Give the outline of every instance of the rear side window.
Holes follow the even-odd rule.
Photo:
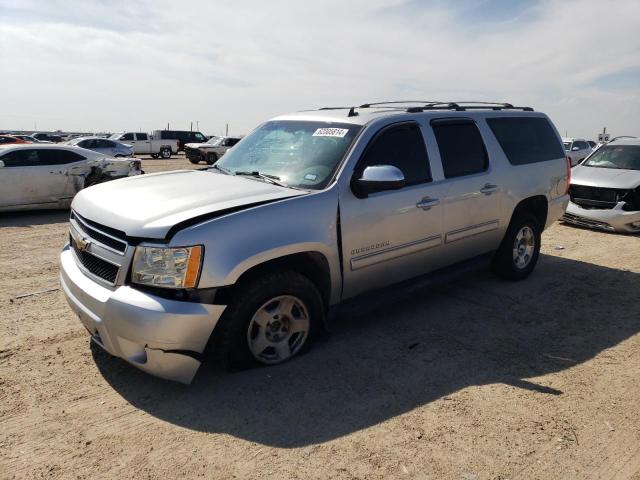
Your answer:
[[[447,120],[433,120],[431,123],[439,149],[443,167],[445,178],[453,178],[468,175],[485,171],[488,167],[488,158],[486,149],[476,124],[470,120]]]
[[[506,117],[502,118],[490,118],[486,120],[488,124],[503,150],[507,158],[512,165],[521,165],[546,161],[565,157],[563,147],[550,123],[546,118],[536,117]]]
[[[71,163],[83,160],[86,158],[80,155],[75,152],[65,150],[47,149],[43,149],[38,151],[40,161],[40,165],[58,165]]]
[[[386,165],[393,165],[402,171],[407,185],[413,185],[431,181],[431,175],[427,153],[422,134],[417,124],[407,123],[384,129],[375,136],[365,152],[359,168],[359,175],[367,166]]]
[[[5,167],[17,167],[40,166],[57,165],[77,162],[86,158],[74,152],[65,150],[47,149],[22,149],[8,153],[0,158],[5,163]]]

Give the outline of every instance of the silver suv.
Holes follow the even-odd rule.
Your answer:
[[[166,172],[99,185],[80,192],[73,202],[70,223],[70,243],[61,254],[61,282],[69,303],[98,345],[141,369],[159,377],[190,383],[207,351],[218,357],[231,370],[257,364],[278,364],[307,350],[336,308],[345,300],[383,294],[380,289],[411,279],[417,283],[483,259],[502,277],[518,281],[531,273],[538,259],[541,232],[564,214],[568,201],[568,168],[560,137],[546,115],[506,104],[391,102],[302,112],[277,117],[259,126],[208,170]]]

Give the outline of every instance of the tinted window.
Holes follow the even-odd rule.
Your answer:
[[[22,149],[16,151],[10,152],[0,157],[0,158],[4,163],[6,167],[39,166],[39,159],[37,150],[30,150]]]
[[[196,141],[197,140],[201,142],[207,141],[206,140],[204,136],[201,133],[197,132],[195,134]]]
[[[425,144],[420,130],[417,124],[409,123],[383,129],[372,141],[367,148],[357,172],[358,177],[367,166],[384,165],[391,165],[397,167],[403,172],[407,186],[431,181],[431,176]]]
[[[133,133],[126,133],[120,137],[120,140],[134,140],[134,136]]]
[[[473,121],[443,120],[435,120],[431,122],[440,153],[445,177],[452,178],[481,172],[486,170],[488,166],[488,158],[484,144],[477,127]]]
[[[145,133],[136,133],[137,140],[148,140],[148,135]]]
[[[98,139],[97,141],[96,139],[97,147],[98,148],[112,148],[116,145],[114,143],[109,140]]]
[[[488,124],[503,150],[507,158],[512,165],[520,165],[557,159],[565,156],[562,146],[552,126],[546,118],[534,117],[508,117],[503,118],[490,118],[486,120]]]
[[[58,165],[76,162],[86,158],[81,155],[72,151],[52,149],[43,149],[38,151],[40,165]]]
[[[577,147],[581,150],[589,148],[587,143],[583,141],[576,141],[573,143],[573,147]]]

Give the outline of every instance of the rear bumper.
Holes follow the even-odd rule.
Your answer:
[[[577,225],[601,230],[628,233],[640,233],[640,211],[628,211],[622,210],[623,201],[619,203],[612,209],[585,209],[576,204],[569,202],[566,213],[562,218],[565,222]],[[634,222],[638,226],[633,226]]]
[[[120,286],[112,290],[87,277],[77,266],[73,251],[67,245],[60,255],[61,269],[60,277],[62,288],[71,307],[92,336],[92,340],[111,354],[123,359],[143,371],[162,378],[190,384],[201,363],[200,357],[216,324],[226,306],[176,301],[148,294],[127,286]]]

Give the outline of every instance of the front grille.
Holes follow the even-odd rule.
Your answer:
[[[614,229],[609,223],[594,220],[584,217],[568,213],[565,213],[561,219],[566,222],[581,226],[603,230],[610,231],[614,231]]]
[[[201,156],[200,150],[189,147],[185,147],[185,154],[188,159],[200,160]]]
[[[605,188],[581,185],[571,185],[569,189],[570,198],[572,202],[584,208],[605,209],[613,209],[629,191],[625,190],[610,188]]]
[[[114,284],[118,273],[119,267],[96,256],[86,251],[80,250],[72,236],[70,236],[70,242],[79,261],[90,273],[111,283]]]
[[[72,211],[71,215],[71,219],[73,219],[79,224],[83,231],[93,239],[119,252],[125,253],[127,246],[125,233],[114,229],[100,225],[85,219],[76,213]],[[106,231],[109,231],[110,235],[101,232],[92,227],[91,224]],[[125,239],[120,240],[111,235],[115,234],[121,236]]]

